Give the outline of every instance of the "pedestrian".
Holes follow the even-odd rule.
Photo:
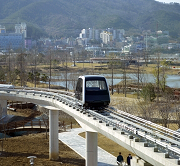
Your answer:
[[[119,152],[119,155],[117,157],[117,164],[120,166],[122,166],[122,164],[124,160],[122,154],[121,156],[121,152]]]
[[[127,162],[128,166],[130,166],[130,161],[132,158],[131,154],[129,154],[127,158]]]

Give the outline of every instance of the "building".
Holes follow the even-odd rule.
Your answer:
[[[125,30],[123,29],[118,29],[108,28],[106,31],[112,34],[113,38],[113,41],[119,42],[123,40],[125,34]]]
[[[100,37],[100,30],[98,29],[90,28],[88,29],[82,29],[80,35],[79,33],[79,38],[82,39],[83,38],[87,38],[88,42],[90,40],[95,40],[99,41]]]
[[[109,42],[113,41],[113,37],[112,33],[107,31],[102,31],[104,32],[100,33],[100,37],[102,41],[104,44],[108,44]]]
[[[8,33],[6,32],[6,28],[4,26],[0,26],[0,50],[6,50],[11,49],[15,50],[17,49],[21,49],[25,48],[25,38],[27,37],[26,24],[24,23],[20,23],[22,24],[16,24],[15,27],[15,32],[13,33]]]
[[[99,29],[90,28],[86,29],[82,29],[80,35],[79,33],[79,38],[78,36],[77,41],[78,45],[79,45],[83,46],[88,44],[91,40],[96,42],[100,42],[101,41],[105,44],[113,45],[112,44],[112,42],[122,42],[124,38],[125,32],[125,30],[123,29],[117,29],[109,28],[105,30]]]
[[[24,38],[23,34],[19,33],[0,33],[0,50],[16,49],[20,49],[24,48],[25,44],[24,42]]]
[[[0,33],[6,33],[6,30],[5,26],[1,26],[0,24]]]
[[[25,48],[28,50],[32,49],[32,39],[30,38],[25,38]]]
[[[26,37],[27,39],[27,28],[26,23],[22,23],[20,24],[15,24],[15,33],[22,33],[25,39]]]

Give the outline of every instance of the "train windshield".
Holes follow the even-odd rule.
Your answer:
[[[89,91],[94,91],[107,90],[107,86],[105,81],[103,80],[87,80],[86,83],[86,90]]]

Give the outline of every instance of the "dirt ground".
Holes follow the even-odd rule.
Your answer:
[[[64,144],[60,141],[59,142],[59,160],[57,161],[50,161],[49,158],[49,139],[46,139],[46,134],[44,133],[39,133],[37,134],[31,134],[17,137],[9,138],[3,141],[3,151],[0,156],[0,166],[29,166],[30,164],[30,160],[26,157],[30,156],[34,156],[38,157],[34,160],[34,165],[43,166],[55,166],[59,165],[66,166],[85,166],[85,160],[71,149]],[[1,146],[2,142],[0,142]]]
[[[27,135],[20,136],[3,139],[0,139],[0,166],[29,166],[30,164],[30,160],[27,156],[35,156],[38,158],[34,159],[34,165],[43,166],[55,166],[59,165],[66,166],[84,166],[85,164],[85,160],[71,149],[60,141],[59,142],[59,160],[57,161],[50,161],[49,158],[49,132],[46,139],[46,134],[45,132],[43,133],[30,133]],[[12,114],[18,116],[22,116],[26,117],[33,113],[34,113],[34,111],[30,109],[17,109],[17,111],[16,112],[8,111],[8,114]]]
[[[38,158],[34,159],[34,165],[43,166],[54,166],[58,165],[67,166],[85,166],[85,159],[80,156],[67,146],[60,141],[59,142],[59,160],[57,161],[50,161],[49,158],[49,140],[50,139],[46,138],[46,133],[38,133],[36,134],[30,134],[16,137],[6,138],[6,140],[2,139],[0,139],[0,166],[29,166],[30,164],[30,159],[26,158],[29,156],[35,156]],[[113,155],[115,156],[119,155],[118,154],[120,150],[125,158],[130,152],[125,149],[111,140],[100,134],[98,134],[98,146],[99,146]],[[16,110],[18,111],[14,112],[9,111],[8,114],[13,114],[17,116],[28,116],[33,113],[34,113],[34,111],[29,109],[18,109]],[[85,137],[85,133],[83,133],[79,134],[83,137]],[[2,149],[2,145],[3,147],[3,152]]]

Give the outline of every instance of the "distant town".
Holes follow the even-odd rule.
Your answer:
[[[82,29],[78,36],[75,38],[71,37],[58,39],[42,38],[35,40],[31,39],[31,37],[27,36],[28,27],[27,27],[26,23],[21,23],[19,24],[15,24],[15,28],[14,32],[6,32],[6,27],[0,25],[0,49],[1,55],[10,51],[16,52],[20,50],[23,51],[29,51],[35,49],[39,52],[45,52],[50,49],[53,50],[65,50],[73,53],[75,47],[78,48],[78,51],[83,50],[91,52],[91,58],[104,57],[112,53],[119,56],[127,54],[135,54],[141,52],[148,52],[153,49],[163,49],[167,51],[165,52],[170,52],[178,54],[178,52],[180,49],[180,43],[175,42],[177,41],[170,40],[169,31],[163,31],[159,30],[155,32],[147,31],[143,31],[142,34],[127,36],[124,29],[112,29],[114,28],[100,29],[90,28],[86,29]]]

